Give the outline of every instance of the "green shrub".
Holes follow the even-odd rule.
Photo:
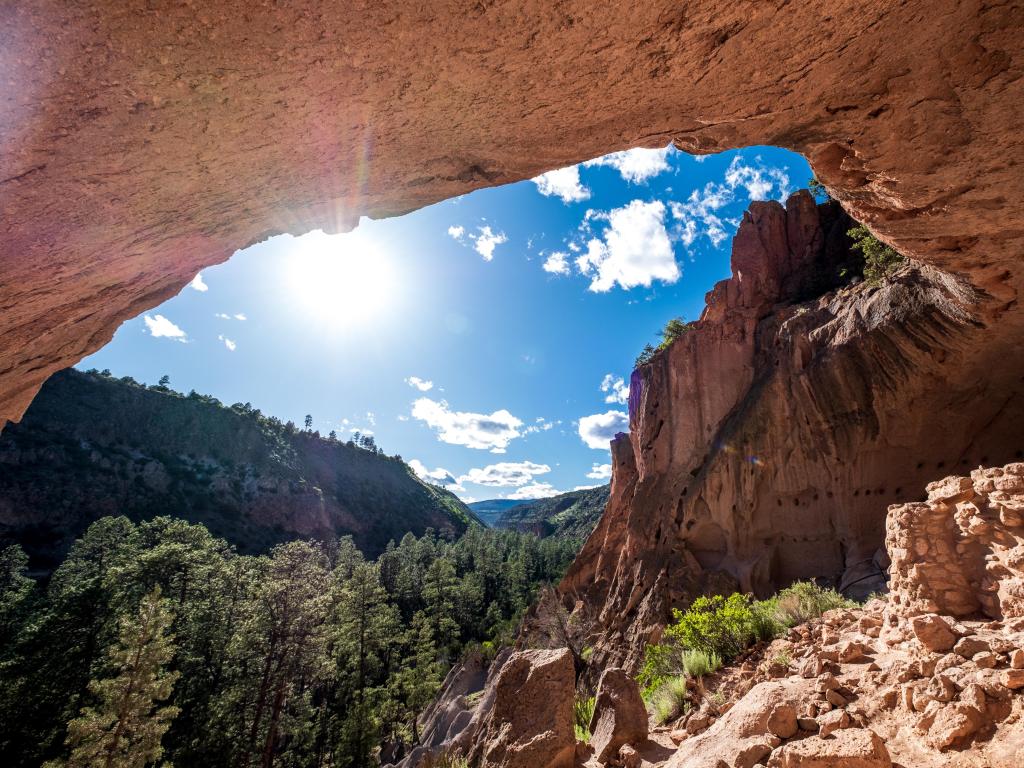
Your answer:
[[[685,675],[690,678],[700,678],[712,673],[721,668],[722,664],[721,658],[716,654],[694,649],[695,650],[684,650],[682,656],[682,664]]]
[[[461,756],[450,753],[446,751],[436,756],[426,756],[423,764],[425,768],[469,768],[469,764],[467,759]]]
[[[680,676],[667,679],[654,691],[651,700],[652,712],[658,724],[663,724],[676,719],[686,713],[689,709],[687,681],[685,677]]]
[[[814,177],[813,177],[808,180],[807,188],[808,190],[816,200],[827,201],[830,199],[830,195],[824,185]]]
[[[852,608],[857,605],[833,589],[820,587],[812,582],[807,581],[795,583],[783,590],[774,599],[775,604],[774,615],[782,627],[789,628],[819,617],[826,611],[838,608]]]
[[[665,635],[687,649],[702,651],[710,655],[716,655],[723,661],[729,661],[751,644],[754,636],[753,617],[749,598],[739,593],[735,593],[727,598],[719,595],[698,598],[685,612],[675,611],[676,624],[666,631]]]
[[[847,235],[852,239],[851,249],[859,251],[864,258],[864,266],[863,273],[865,280],[869,283],[877,283],[899,267],[905,260],[903,256],[890,247],[885,245],[872,235],[865,225],[859,225],[847,231]]]
[[[577,741],[589,742],[590,737],[590,723],[594,713],[595,705],[595,696],[583,698],[577,696],[574,702],[574,728]]]
[[[753,637],[758,641],[769,641],[783,634],[787,628],[779,618],[777,614],[777,608],[778,600],[776,596],[763,601],[756,601],[751,605]]]

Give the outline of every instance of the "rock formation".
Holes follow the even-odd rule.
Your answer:
[[[964,275],[989,297],[989,313],[1007,312],[990,340],[991,364],[1004,358],[998,340],[1020,337],[1018,303],[1024,149],[1018,139],[1024,93],[1020,4],[922,0],[867,5],[857,0],[816,0],[801,3],[648,1],[640,5],[504,0],[413,5],[397,0],[329,5],[310,0],[267,6],[240,0],[134,3],[93,0],[80,3],[7,3],[0,7],[0,211],[0,420],[19,417],[44,379],[106,343],[121,322],[173,295],[201,269],[272,233],[351,228],[360,214],[385,217],[482,187],[517,180],[626,147],[676,145],[701,154],[757,143],[799,150],[844,206],[902,252],[928,264]]]
[[[927,502],[898,505],[889,509],[886,543],[892,561],[891,601],[897,616],[934,612],[958,617],[982,613],[994,619],[1024,618],[1024,464],[1015,463],[1008,466],[974,470],[969,478],[952,476],[927,486]]]
[[[881,283],[834,287],[846,259],[848,219],[831,206],[816,206],[807,193],[798,193],[786,203],[753,203],[733,242],[732,277],[714,286],[701,319],[671,346],[632,374],[629,431],[612,444],[613,476],[609,507],[561,586],[567,600],[584,599],[599,615],[594,628],[601,662],[635,669],[645,641],[656,637],[669,612],[702,592],[738,589],[765,595],[796,579],[819,577],[861,596],[885,586],[884,509],[947,468],[976,466],[1023,456],[1024,361],[1007,350],[997,366],[987,362],[1002,333],[994,316],[987,313],[988,300],[963,279],[913,262]]]
[[[604,764],[616,756],[623,745],[642,745],[648,738],[648,715],[636,681],[623,670],[616,668],[608,668],[602,672],[596,691],[594,711],[589,727],[591,735],[590,742],[597,760]]]
[[[567,649],[518,651],[507,659],[486,689],[471,723],[451,743],[451,751],[466,755],[473,768],[570,768],[574,765],[576,741],[573,726],[573,709],[575,678],[572,655]]]
[[[645,768],[755,768],[888,768],[893,765],[924,768],[1017,768],[1024,732],[1024,598],[1004,586],[1017,583],[1004,555],[1015,547],[1013,536],[994,526],[983,530],[976,519],[968,528],[959,526],[977,516],[989,523],[1013,506],[1013,491],[994,489],[998,480],[1005,489],[1015,488],[1024,466],[1013,464],[974,472],[971,480],[952,476],[928,486],[930,501],[924,518],[918,504],[892,505],[887,523],[893,592],[854,608],[838,608],[792,629],[782,638],[752,646],[724,668],[688,685],[689,709],[677,721],[653,728],[644,744],[637,731],[616,756],[604,741],[592,739],[591,749],[579,749],[576,765],[582,768],[627,765]],[[469,726],[452,740],[431,744],[434,752],[471,754],[471,768],[485,765],[481,746],[503,743],[495,734],[520,742],[535,681],[556,657],[559,672],[546,690],[552,701],[534,702],[544,721],[533,725],[542,744],[552,721],[571,717],[571,653],[566,650],[512,654],[518,665],[507,672],[497,661]],[[950,536],[962,538],[958,561],[967,573],[984,563],[990,564],[988,594],[999,594],[1000,621],[978,614],[954,617],[935,596],[936,574],[922,567],[922,555],[907,555],[937,521],[941,510],[947,531],[934,539],[945,547]],[[619,669],[607,669],[598,688],[624,689],[629,681]],[[448,700],[467,688],[458,673],[446,683]],[[626,707],[603,705],[599,689],[594,721]],[[624,701],[630,694],[603,698]],[[507,683],[522,680],[522,688]]]

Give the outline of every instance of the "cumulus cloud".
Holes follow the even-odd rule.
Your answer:
[[[488,225],[477,226],[477,234],[467,231],[463,225],[453,225],[448,228],[448,233],[452,238],[466,246],[472,245],[475,251],[481,255],[485,261],[492,261],[495,248],[499,245],[507,242],[507,236],[502,232],[496,232]]]
[[[519,487],[534,482],[535,476],[551,472],[551,467],[545,464],[539,464],[528,461],[522,462],[501,462],[484,467],[471,469],[464,475],[458,478],[459,483],[471,483],[479,485],[495,487]]]
[[[606,393],[605,402],[608,403],[627,404],[629,396],[629,387],[625,383],[623,377],[615,377],[610,373],[605,375],[600,386],[600,391]]]
[[[436,431],[439,440],[446,443],[499,453],[504,453],[510,441],[522,435],[523,422],[503,408],[490,414],[452,411],[445,400],[437,401],[427,398],[420,398],[413,403],[411,415]]]
[[[480,234],[474,237],[472,236],[475,242],[474,249],[482,256],[485,261],[492,261],[496,246],[507,242],[507,237],[503,232],[495,233],[488,224],[478,228]]]
[[[622,432],[628,432],[629,426],[628,415],[620,411],[608,411],[604,413],[585,416],[579,420],[578,431],[580,437],[587,446],[593,449],[609,450],[609,443],[616,434]]]
[[[197,273],[188,286],[199,292],[204,292],[208,291],[208,286],[203,279],[201,273]]]
[[[426,467],[423,463],[416,459],[412,459],[409,463],[410,468],[422,479],[426,480],[439,485],[448,486],[457,486],[458,482],[452,473],[442,467],[438,467],[432,470]]]
[[[236,351],[236,342],[228,338],[223,335],[219,335],[218,339],[223,342],[226,348],[230,351]]]
[[[726,186],[709,181],[702,190],[693,190],[685,202],[674,202],[670,204],[673,218],[679,222],[675,232],[678,238],[686,247],[690,247],[698,237],[702,235],[708,238],[716,248],[729,236],[717,211],[734,200],[733,191]]]
[[[543,269],[547,272],[560,275],[569,275],[570,269],[567,254],[563,252],[551,252],[548,256],[543,265]]]
[[[591,194],[590,190],[581,183],[579,172],[579,166],[576,165],[548,172],[532,179],[540,193],[545,196],[552,196],[557,197],[567,204],[588,199]]]
[[[737,155],[732,161],[726,172],[725,179],[727,185],[734,189],[741,186],[746,189],[748,196],[751,200],[768,200],[774,188],[777,192],[776,199],[784,201],[790,192],[789,178],[784,168],[766,167],[758,156],[753,164],[749,164],[741,155]]]
[[[581,273],[592,278],[589,290],[595,292],[607,292],[617,284],[624,289],[642,286],[649,287],[655,279],[670,285],[681,277],[672,244],[665,226],[665,204],[659,201],[634,200],[627,205],[604,214],[592,213],[586,218],[596,220],[607,219],[608,225],[602,239],[594,237],[588,242],[586,251],[575,260]]]
[[[738,225],[733,219],[723,219],[720,210],[739,199],[737,192],[744,193],[749,200],[765,200],[773,195],[783,201],[791,191],[788,176],[785,169],[765,166],[759,156],[751,165],[741,155],[737,155],[730,164],[721,183],[710,181],[703,188],[694,190],[684,202],[670,202],[671,215],[677,223],[672,234],[688,249],[699,237],[706,237],[714,247],[721,247]]]
[[[246,314],[238,313],[231,315],[221,312],[215,314],[215,318],[226,320],[233,320],[243,321],[247,320]]]
[[[247,316],[245,314],[241,313],[237,313],[234,315],[234,319],[241,321],[243,321],[247,320]]]
[[[612,474],[612,467],[610,463],[602,464],[594,463],[590,472],[586,474],[587,479],[602,480],[610,479]]]
[[[422,392],[429,391],[434,386],[432,381],[422,379],[416,376],[410,376],[404,380],[408,385],[417,389]]]
[[[506,495],[506,498],[514,500],[528,500],[546,498],[560,494],[561,492],[548,483],[534,483],[522,487],[511,493]]]
[[[154,337],[163,337],[168,338],[185,343],[188,339],[186,332],[161,314],[157,314],[153,316],[146,314],[143,319],[146,326],[150,333]]]
[[[577,491],[590,490],[599,487],[598,485],[577,485],[572,490]]]
[[[671,146],[660,149],[636,148],[609,154],[584,163],[584,166],[609,166],[615,168],[624,180],[631,183],[642,183],[671,168],[668,157],[673,150]]]

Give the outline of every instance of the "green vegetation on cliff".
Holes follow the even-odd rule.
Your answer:
[[[553,537],[581,541],[587,538],[596,526],[607,505],[610,491],[610,485],[603,485],[595,488],[569,492],[552,497],[518,504],[505,510],[495,524],[496,526],[530,532],[542,537]]]
[[[67,370],[49,379],[19,424],[9,425],[0,436],[0,543],[21,543],[37,567],[52,567],[94,519],[120,513],[136,521],[167,515],[201,523],[245,553],[264,553],[276,544],[298,538],[330,539],[350,533],[358,547],[370,556],[380,553],[390,538],[397,539],[409,531],[421,536],[429,527],[447,537],[457,536],[478,519],[454,494],[421,481],[399,456],[386,457],[371,440],[341,442],[264,415],[247,403],[226,407],[213,397],[173,392],[166,382],[150,387],[100,374]]]
[[[124,517],[104,517],[91,525],[45,584],[25,577],[26,558],[16,545],[0,551],[0,753],[9,768],[35,768],[50,759],[67,766],[100,765],[88,757],[110,746],[119,758],[112,765],[144,765],[160,760],[180,766],[280,765],[361,768],[377,764],[373,753],[382,742],[407,747],[418,740],[416,717],[435,694],[450,665],[473,643],[505,643],[540,585],[560,578],[576,551],[572,542],[474,526],[453,543],[430,534],[390,542],[376,561],[366,560],[348,536],[325,543],[287,542],[260,556],[242,556],[201,526],[162,516],[136,525]],[[145,681],[124,698],[127,679]]]

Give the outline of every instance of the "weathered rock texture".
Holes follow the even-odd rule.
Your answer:
[[[1020,336],[1016,297],[1022,248],[1023,146],[1018,139],[1024,92],[1020,4],[1002,2],[926,0],[866,4],[857,0],[702,2],[659,0],[639,4],[447,0],[422,5],[393,0],[381,2],[254,4],[246,0],[45,2],[0,5],[0,418],[18,418],[45,377],[103,345],[121,322],[173,295],[202,268],[271,233],[350,228],[360,214],[392,215],[483,186],[506,183],[629,146],[677,146],[703,153],[752,144],[772,144],[800,151],[844,205],[907,255],[965,275],[991,296],[992,307],[1014,309],[997,333]]]
[[[969,478],[952,476],[929,485],[927,502],[890,506],[887,523],[886,545],[891,558],[890,608],[893,614],[901,617],[932,613],[959,616],[981,613],[996,619],[1024,617],[1024,464],[1015,463],[1002,467],[976,469]]]
[[[572,656],[568,649],[516,651],[506,660],[487,687],[470,724],[451,743],[448,751],[465,755],[474,768],[573,768],[575,757],[574,713],[575,675]]]
[[[765,594],[798,578],[825,577],[860,595],[884,586],[885,504],[901,500],[946,468],[1002,462],[1024,454],[1023,360],[1002,343],[1001,315],[989,313],[988,299],[964,280],[929,267],[911,264],[878,285],[861,284],[830,290],[846,258],[848,219],[831,206],[815,206],[808,193],[798,193],[786,203],[753,203],[733,242],[732,277],[711,290],[702,318],[670,347],[633,373],[629,406],[631,431],[612,443],[613,477],[609,507],[561,586],[563,592],[597,607],[598,659],[635,668],[646,640],[655,638],[671,607],[683,605],[701,592],[736,589]],[[1004,352],[998,363],[989,356],[998,347]]]
[[[603,671],[597,688],[594,711],[589,727],[591,735],[590,744],[598,761],[604,763],[615,757],[623,745],[635,746],[645,743],[648,735],[648,716],[637,682],[623,670],[618,668],[610,668]]]

